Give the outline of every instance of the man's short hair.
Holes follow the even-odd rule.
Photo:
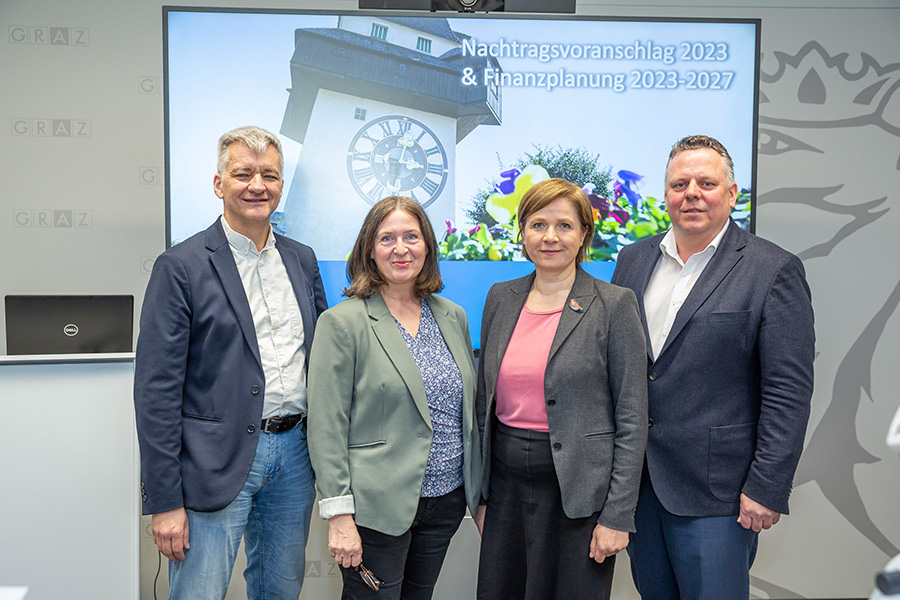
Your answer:
[[[279,172],[283,175],[284,160],[281,143],[275,135],[261,128],[254,126],[245,126],[230,131],[222,135],[218,140],[217,171],[219,175],[224,174],[229,158],[228,148],[232,143],[239,142],[258,154],[263,154],[269,146],[273,146],[277,150],[279,158]]]
[[[704,135],[692,135],[683,138],[674,144],[670,152],[665,171],[664,181],[667,181],[668,169],[673,159],[679,154],[686,151],[702,149],[708,148],[713,150],[721,157],[723,166],[727,177],[727,186],[730,187],[734,184],[734,171],[733,162],[726,148],[717,139]]]

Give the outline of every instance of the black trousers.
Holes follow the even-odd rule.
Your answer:
[[[553,463],[548,433],[512,428],[495,420],[492,441],[491,478],[480,555],[477,596],[479,600],[576,600],[581,599],[604,600],[610,597],[615,557],[610,557],[598,564],[589,556],[590,544],[598,515],[572,520],[563,513],[560,491]]]
[[[341,568],[343,583],[342,600],[368,599],[383,600],[430,600],[450,542],[465,514],[466,502],[464,487],[460,487],[444,496],[429,498],[420,498],[416,515],[409,530],[399,536],[392,536],[364,527],[358,527],[363,549],[362,564],[384,582],[379,591],[371,590],[354,569]]]

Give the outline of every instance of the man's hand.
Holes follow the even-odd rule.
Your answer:
[[[329,519],[329,552],[338,564],[346,568],[358,566],[362,560],[362,551],[361,540],[352,514],[335,515]]]
[[[590,557],[594,559],[597,563],[601,563],[608,557],[616,554],[627,547],[629,540],[629,533],[625,531],[615,530],[599,524],[594,529],[592,539],[590,545]]]
[[[189,520],[185,509],[181,507],[167,512],[153,514],[151,518],[151,526],[153,539],[160,552],[171,561],[182,561],[185,557],[184,550],[190,549],[189,538]]]
[[[762,505],[742,493],[740,497],[740,513],[737,521],[746,529],[751,529],[755,532],[759,532],[764,529],[768,529],[779,521],[781,514]]]

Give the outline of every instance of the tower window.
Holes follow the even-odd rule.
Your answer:
[[[386,26],[375,23],[373,22],[371,32],[371,37],[382,40],[386,40],[388,29]]]

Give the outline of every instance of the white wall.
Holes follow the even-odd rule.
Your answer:
[[[887,427],[898,402],[900,341],[900,262],[897,258],[900,203],[900,11],[897,0],[792,0],[764,5],[738,0],[655,1],[636,5],[579,0],[580,15],[758,17],[763,19],[760,132],[758,233],[803,256],[814,296],[818,341],[815,393],[807,447],[795,484],[791,515],[762,537],[759,558],[753,572],[753,596],[760,598],[865,597],[871,590],[873,573],[900,549],[900,521],[896,510],[900,487],[899,458],[883,444]],[[131,293],[140,305],[153,258],[164,249],[164,227],[161,2],[4,0],[0,5],[0,159],[0,242],[4,259],[0,275],[0,293]],[[464,529],[444,571],[456,587],[439,590],[442,598],[464,598],[471,590],[473,556],[462,548],[475,546],[476,539]],[[356,9],[356,1],[269,0],[265,8]],[[337,597],[337,577],[312,571],[304,598]],[[156,562],[149,537],[143,536],[143,597],[148,599]],[[322,527],[314,530],[309,549],[310,568],[327,564]],[[620,561],[615,588],[616,598],[633,598],[625,559]],[[197,0],[169,4],[253,6],[255,1]],[[229,598],[241,597],[239,573]],[[211,179],[214,140],[210,140],[210,172],[197,175]],[[222,77],[235,79],[222,56]],[[78,526],[58,534],[77,535]]]

